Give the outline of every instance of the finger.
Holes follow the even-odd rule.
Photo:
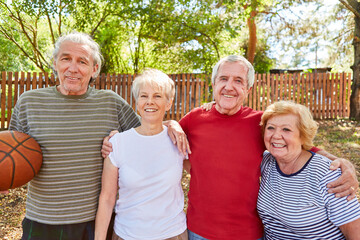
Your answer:
[[[114,130],[110,132],[109,137],[111,138],[113,136],[117,133],[119,133],[119,131],[118,130]]]
[[[334,170],[340,167],[341,163],[339,159],[335,159],[337,160],[332,161],[330,166],[330,170]]]
[[[188,142],[185,136],[183,138],[182,149],[182,153],[185,157],[187,153],[187,148]]]
[[[344,187],[348,188],[352,187],[351,186],[347,180],[348,178],[349,180],[349,178],[348,174],[350,174],[346,171],[342,173],[339,178],[327,184],[328,189],[329,188],[333,188],[338,187],[341,185],[343,185],[347,183],[350,185]]]
[[[339,187],[340,188],[335,188],[337,193],[335,195],[336,198],[339,198],[351,195],[351,190],[347,189],[349,190],[343,190],[343,188]]]
[[[347,197],[347,200],[349,201],[355,198],[356,196],[356,192],[355,192],[351,194]]]
[[[175,144],[177,143],[177,140],[175,135],[172,131],[171,134],[169,131],[168,134],[170,138],[174,145]]]
[[[191,154],[191,151],[188,139],[186,137],[186,150],[188,154]]]
[[[179,135],[178,135],[176,139],[177,143],[177,147],[180,153],[181,152],[183,155],[183,144],[184,140],[183,142],[183,137]]]

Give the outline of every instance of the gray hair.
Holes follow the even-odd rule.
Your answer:
[[[165,93],[166,97],[169,101],[172,101],[174,97],[175,93],[175,85],[173,80],[166,74],[159,70],[155,69],[147,69],[141,74],[136,76],[134,81],[132,85],[132,93],[136,101],[138,100],[140,88],[147,84],[158,87]]]
[[[241,56],[235,55],[230,55],[228,56],[223,58],[219,60],[213,68],[211,80],[213,86],[214,85],[216,77],[217,77],[218,70],[221,64],[225,62],[235,62],[239,61],[243,63],[247,66],[248,70],[247,77],[248,85],[248,89],[249,89],[253,86],[254,82],[255,71],[251,63],[245,58]]]
[[[74,31],[74,32],[69,33],[58,38],[58,39],[55,44],[52,56],[54,61],[56,61],[58,56],[57,56],[60,50],[60,47],[63,42],[68,41],[76,43],[84,44],[88,46],[89,46],[92,51],[92,56],[94,63],[94,65],[98,65],[97,71],[95,73],[93,77],[95,78],[99,75],[101,68],[103,57],[100,51],[100,47],[98,43],[97,43],[87,34]]]

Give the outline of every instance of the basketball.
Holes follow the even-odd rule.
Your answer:
[[[42,162],[42,154],[40,146],[32,137],[24,133],[19,132],[15,131],[2,131],[0,134],[0,191],[6,190],[18,187],[23,185],[33,179],[40,169]]]

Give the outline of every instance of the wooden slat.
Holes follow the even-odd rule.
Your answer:
[[[122,83],[122,95],[121,93],[122,98],[126,99],[126,88],[127,84],[126,86],[127,80],[127,75],[123,75],[121,79]]]
[[[317,86],[318,88],[318,75],[314,73],[310,74],[312,75],[313,81],[311,83],[313,82],[313,92],[312,90],[313,96],[313,109],[315,118],[319,118],[318,105],[318,98],[319,92]]]
[[[185,74],[181,74],[181,89],[180,93],[181,99],[181,107],[180,118],[178,120],[182,118],[184,116],[185,112],[185,95],[186,97],[185,90],[185,83],[187,80],[186,76]],[[180,75],[179,73],[178,79],[180,80]]]
[[[270,75],[270,79],[271,83],[270,82],[271,87],[270,85],[271,89],[271,103],[274,103],[275,93],[276,95],[275,86],[275,81],[274,76],[276,75]]]
[[[341,73],[340,75],[339,92],[340,92],[339,97],[339,101],[340,107],[341,117],[344,117],[345,116],[344,99],[345,94],[344,93],[344,84],[343,86],[344,78],[344,73]]]
[[[257,90],[256,93],[256,100],[255,98],[256,104],[256,110],[261,110],[261,101],[260,103],[261,95],[261,75],[259,74],[255,74],[257,75],[257,79],[256,84],[257,84],[256,89]]]
[[[339,97],[338,99],[339,93],[339,75],[337,72],[335,75],[335,81],[334,86],[335,84],[334,91],[334,98],[335,102],[334,100],[335,108],[334,108],[335,110],[335,115],[334,113],[335,118],[340,117],[339,104]]]
[[[32,86],[31,84],[32,88],[33,89],[37,89],[38,83],[37,77],[37,73],[35,72],[33,72],[32,77]]]
[[[111,91],[112,89],[115,93],[116,91],[117,83],[117,79],[116,74],[112,74],[111,77]]]
[[[24,92],[25,86],[25,73],[23,72],[21,72],[20,77],[20,84],[19,95],[20,95]]]
[[[49,85],[49,73],[47,72],[44,73],[44,78],[45,82],[44,83],[44,87],[48,87]]]
[[[5,115],[6,97],[6,72],[2,72],[1,77],[1,129],[5,129]]]
[[[332,102],[331,100],[332,106],[332,115],[331,119],[336,118],[337,114],[335,113],[337,112],[336,109],[336,101],[337,103],[336,99],[337,91],[335,91],[336,87],[336,78],[335,73],[330,74],[332,75],[332,79],[331,92],[331,96]]]
[[[204,79],[205,87],[205,91],[204,89],[205,95],[205,97],[204,102],[208,102],[210,101],[209,97],[209,93],[210,89],[209,88],[208,79],[204,77],[206,76],[203,74],[202,75],[202,79]]]
[[[200,80],[197,78],[195,82],[196,83],[195,86],[195,107],[200,107],[200,99],[199,101],[200,97],[199,99],[200,93],[199,95],[200,89]],[[178,118],[177,120],[179,120]]]
[[[309,82],[308,84],[309,78],[308,80],[309,76],[307,72],[306,74],[303,74],[302,79],[303,93],[304,91],[302,102],[305,106],[309,107],[309,90],[310,86],[309,88]]]
[[[286,100],[293,100],[294,102],[294,97],[296,93],[295,93],[293,89],[294,89],[294,82],[293,80],[295,76],[292,74],[284,74],[284,92],[283,99]]]
[[[293,75],[296,75],[297,88],[296,88],[297,90],[295,94],[293,92],[293,95],[296,95],[295,98],[293,98],[296,103],[300,103],[301,102],[300,99],[302,94],[301,87],[300,89],[301,82],[299,81],[301,81],[300,77],[301,79],[300,73],[296,74]]]
[[[7,105],[6,107],[7,111],[7,115],[6,120],[8,124],[10,122],[12,107],[12,93],[13,85],[12,81],[13,77],[13,73],[12,72],[8,72],[8,76],[7,85],[8,89],[7,94]]]
[[[29,72],[28,71],[27,76],[25,81],[26,85],[26,91],[30,90],[31,89],[30,85],[31,87],[31,73]]]
[[[266,90],[266,81],[265,74],[260,74],[261,78],[261,93],[262,99],[260,105],[261,103],[261,110],[264,111],[266,106],[266,96],[265,98]]]
[[[346,117],[349,117],[350,115],[350,100],[351,84],[352,80],[351,82],[352,77],[351,79],[352,74],[350,73],[346,74],[348,75],[347,78],[347,102],[346,106],[347,108],[347,112]]]
[[[189,112],[191,110],[190,101],[190,96],[189,92],[190,86],[190,81],[195,77],[193,76],[195,75],[191,74],[186,75],[189,77],[187,77],[186,86],[186,104],[185,113]]]
[[[247,99],[245,99],[245,105],[251,108],[255,108],[253,106],[253,101],[252,101],[255,89],[254,85],[253,85],[251,90],[249,94],[248,95]],[[254,84],[256,80],[256,74],[254,78]]]
[[[129,73],[128,77],[127,86],[127,102],[131,105],[133,109],[136,109],[135,104],[135,100],[131,93],[131,89],[132,83],[133,80],[131,75]],[[136,74],[133,75],[133,76],[135,80]]]
[[[52,86],[57,85],[58,85],[57,82],[57,80],[54,74],[51,74],[50,81],[49,85],[50,83]]]
[[[203,79],[199,79],[200,83],[200,105],[202,105],[204,101],[204,93],[203,89],[204,91],[205,81]]]
[[[322,85],[321,85],[323,90],[322,99],[322,117],[323,119],[326,118],[326,100],[325,102],[326,96],[326,76],[325,74],[327,73],[321,73],[321,81]]]
[[[16,104],[18,98],[19,84],[19,72],[15,72],[14,75],[14,101],[13,106],[15,106],[15,102]]]

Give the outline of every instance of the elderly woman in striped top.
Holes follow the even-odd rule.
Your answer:
[[[325,157],[314,153],[308,150],[313,146],[312,142],[318,127],[309,110],[305,106],[286,101],[280,101],[269,106],[262,116],[261,123],[264,135],[264,140],[267,150],[264,154],[261,166],[262,177],[257,206],[260,217],[264,225],[266,239],[360,239],[360,208],[357,198],[347,202],[346,197],[338,198],[332,193],[328,193],[326,185],[339,177],[341,173],[339,169],[333,171],[329,170],[331,161]]]

